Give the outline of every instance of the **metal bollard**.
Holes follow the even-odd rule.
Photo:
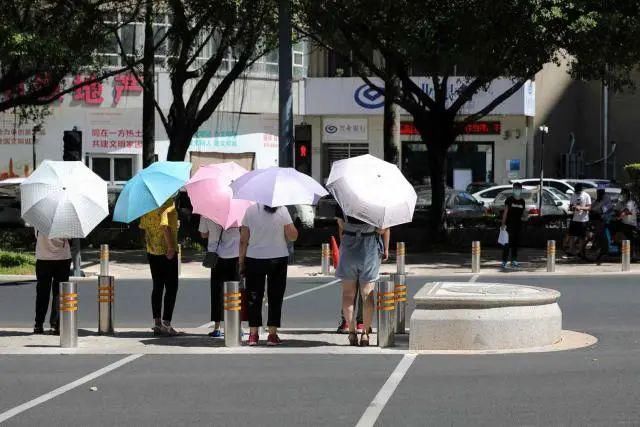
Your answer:
[[[405,242],[397,242],[396,253],[397,270],[397,274],[401,274],[402,275],[406,274],[406,266],[405,261],[406,251]]]
[[[113,276],[104,276],[100,275],[98,279],[98,334],[103,335],[114,335],[114,322],[113,317],[114,312],[113,308],[114,300],[114,283],[115,281]]]
[[[387,276],[381,276],[377,283],[377,301],[378,323],[377,333],[378,339],[378,346],[382,348],[387,347],[391,347],[395,345],[394,339],[395,319],[395,284],[391,277]]]
[[[481,254],[481,248],[480,241],[473,241],[472,244],[472,272],[475,273],[479,273],[481,264],[480,262]]]
[[[407,296],[406,276],[401,274],[392,275],[394,283],[395,301],[395,334],[405,334],[405,327]]]
[[[60,346],[64,348],[77,348],[78,323],[77,315],[78,305],[77,284],[74,282],[60,282],[60,305],[59,309],[60,313]]]
[[[224,331],[225,347],[237,347],[241,346],[241,324],[240,319],[241,303],[240,282],[236,281],[229,281],[224,283]]]
[[[102,244],[100,247],[100,276],[109,276],[109,245],[107,244]]]
[[[631,245],[629,240],[624,240],[622,241],[621,252],[622,264],[621,271],[630,271],[631,253]]]
[[[330,262],[331,254],[330,245],[325,243],[326,244],[322,244],[321,261],[321,274],[326,276],[330,275],[331,271],[330,270]]]
[[[547,245],[547,272],[555,272],[556,254],[556,244],[555,240],[548,240]]]

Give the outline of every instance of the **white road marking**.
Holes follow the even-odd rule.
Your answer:
[[[128,363],[143,356],[142,354],[132,354],[118,361],[106,366],[79,379],[49,392],[41,396],[13,408],[0,414],[0,423],[4,422],[17,415],[40,404],[44,403],[71,390],[89,382]]]
[[[474,274],[469,280],[470,283],[472,283],[476,282],[480,275],[481,274]]]
[[[336,284],[341,282],[340,278],[330,282],[299,292],[284,297],[283,301],[286,301],[290,299],[294,298],[316,291]],[[208,322],[198,327],[201,328],[209,328],[213,326],[215,322]]]
[[[416,358],[417,354],[405,354],[402,359],[367,408],[356,425],[356,427],[365,427],[374,426],[374,425],[382,411]]]

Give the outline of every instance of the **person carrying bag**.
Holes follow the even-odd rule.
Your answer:
[[[211,269],[211,278],[210,282],[211,298],[211,321],[214,322],[214,330],[207,335],[217,338],[222,336],[220,325],[224,318],[223,302],[224,298],[224,283],[228,281],[240,281],[238,261],[239,257],[239,251],[240,233],[238,228],[230,228],[225,230],[213,221],[202,216],[200,223],[199,230],[202,237],[208,239],[208,244],[207,253],[203,262],[203,266]]]

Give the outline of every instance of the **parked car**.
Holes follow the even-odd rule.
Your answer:
[[[564,179],[564,181],[568,183],[574,187],[577,183],[581,183],[585,189],[592,188],[619,188],[618,184],[613,184],[610,180],[606,179]]]
[[[542,201],[541,212],[538,200],[538,192],[534,190],[524,189],[521,196],[525,201],[525,211],[524,216],[526,221],[532,223],[551,223],[558,222],[558,224],[564,224],[564,220],[566,215],[560,202],[555,200],[549,191],[545,189],[542,194]],[[498,218],[502,217],[505,207],[505,202],[508,197],[512,195],[513,190],[505,190],[498,195],[491,206],[491,211]]]
[[[571,196],[566,194],[559,190],[553,187],[544,187],[544,191],[548,193],[554,200],[556,202],[562,203],[559,205],[565,213],[567,215],[571,213],[570,208],[569,210]],[[538,192],[538,186],[533,187],[525,186],[527,187],[523,187],[533,192]]]
[[[505,190],[512,188],[512,185],[496,185],[471,194],[475,199],[484,204],[484,206],[489,207],[493,202],[498,194]]]
[[[482,190],[497,186],[497,184],[492,182],[473,182],[469,184],[468,184],[466,188],[466,192],[473,195],[474,194],[481,191]]]
[[[613,203],[617,203],[619,197],[621,192],[621,188],[612,187],[608,187],[603,190],[605,190],[605,194],[609,199]],[[593,203],[597,198],[597,194],[598,188],[588,188],[584,190],[591,198]]]
[[[6,180],[0,181],[0,226],[24,226],[25,224],[21,217],[20,185],[26,178],[12,178]]]
[[[486,210],[481,202],[477,201],[472,195],[464,191],[447,188],[445,191],[445,198],[444,202],[445,208],[445,226],[448,228],[463,226],[463,227],[482,223],[486,217]],[[432,204],[432,189],[428,186],[416,186],[415,189],[418,197],[414,217],[415,220],[428,219],[429,214]]]
[[[544,178],[543,183],[544,187],[552,187],[556,188],[562,192],[566,194],[570,195],[574,193],[574,187],[568,183],[564,180],[557,179],[551,178]],[[512,183],[520,183],[524,186],[534,186],[536,187],[540,185],[540,178],[528,178],[526,179],[517,179],[509,181]]]

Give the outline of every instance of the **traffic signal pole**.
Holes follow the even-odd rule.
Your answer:
[[[290,0],[279,0],[278,10],[279,12],[279,166],[284,167],[292,167],[293,129],[293,107],[292,84],[292,42],[291,19],[291,9]]]

